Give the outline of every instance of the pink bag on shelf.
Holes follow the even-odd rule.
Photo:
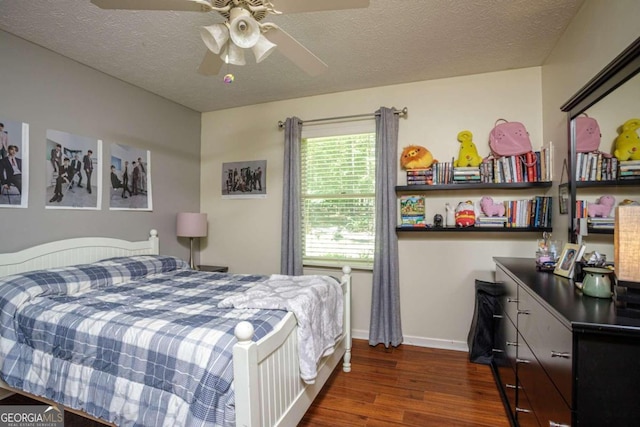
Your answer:
[[[516,156],[532,152],[532,148],[528,133],[524,125],[519,122],[509,122],[504,119],[498,119],[489,135],[489,145],[494,157],[512,156]],[[498,123],[502,121],[505,123]]]
[[[582,153],[598,151],[601,138],[601,133],[597,120],[584,113],[584,115],[575,118],[575,128],[576,152]]]

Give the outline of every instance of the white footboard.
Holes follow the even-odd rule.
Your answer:
[[[236,405],[236,426],[243,427],[293,426],[299,422],[340,360],[344,357],[343,370],[349,373],[351,356],[351,268],[344,267],[342,281],[344,300],[344,311],[343,334],[333,354],[324,358],[318,368],[318,375],[314,384],[305,384],[300,378],[298,357],[297,328],[295,317],[292,313],[288,313],[277,329],[259,341],[252,343],[253,327],[249,322],[239,322],[235,331],[238,342],[234,347],[234,385]]]

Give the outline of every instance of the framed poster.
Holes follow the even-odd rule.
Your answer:
[[[45,175],[46,201],[45,208],[50,209],[82,209],[101,210],[102,178],[101,174],[102,164],[102,141],[97,139],[54,130],[47,130],[46,134]]]
[[[26,123],[11,121],[0,118],[0,208],[28,208],[29,175],[28,171],[29,167],[29,125]]]
[[[266,176],[267,160],[261,160],[259,161],[250,161],[223,163],[222,168],[221,189],[223,198],[266,198],[267,191],[266,184]]]
[[[152,211],[152,199],[150,165],[150,151],[120,144],[112,144],[110,151],[109,185],[110,191],[110,210],[131,210]]]

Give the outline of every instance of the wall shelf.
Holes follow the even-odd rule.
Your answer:
[[[552,227],[396,227],[396,232],[416,232],[420,233],[427,232],[440,232],[438,233],[447,232],[500,232],[498,233],[511,232],[519,233],[528,232],[539,232],[552,231]]]
[[[520,183],[471,183],[447,184],[425,185],[411,185],[397,186],[395,187],[396,193],[419,192],[427,191],[460,190],[474,190],[497,189],[513,189],[536,188],[550,188],[553,184],[550,182],[524,182]]]
[[[618,186],[623,187],[640,186],[640,180],[633,179],[635,180],[620,180],[598,181],[575,181],[576,188],[579,188],[614,187]]]

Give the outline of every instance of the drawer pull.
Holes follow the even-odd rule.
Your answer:
[[[518,343],[516,342],[512,342],[506,341],[506,345],[509,346],[513,346],[518,347]]]
[[[493,348],[492,351],[494,353],[504,353],[504,350],[500,349]]]
[[[527,413],[531,413],[532,411],[527,409],[516,407],[516,412]]]
[[[503,317],[503,315],[494,314],[493,317],[493,318],[502,319]]]
[[[529,315],[530,313],[530,311],[528,310],[518,310],[517,314]]]
[[[549,421],[549,427],[572,427],[568,424],[562,423],[558,423],[553,421]]]
[[[531,362],[528,360],[524,359],[516,358],[516,363],[524,364],[528,364]]]
[[[557,357],[566,359],[570,359],[571,355],[569,352],[559,352],[551,350],[551,356],[552,358]]]
[[[518,299],[514,298],[507,298],[507,302],[512,303],[518,303]]]
[[[505,384],[506,389],[507,388],[514,389],[522,389],[522,387],[521,386],[517,386],[512,384]]]

